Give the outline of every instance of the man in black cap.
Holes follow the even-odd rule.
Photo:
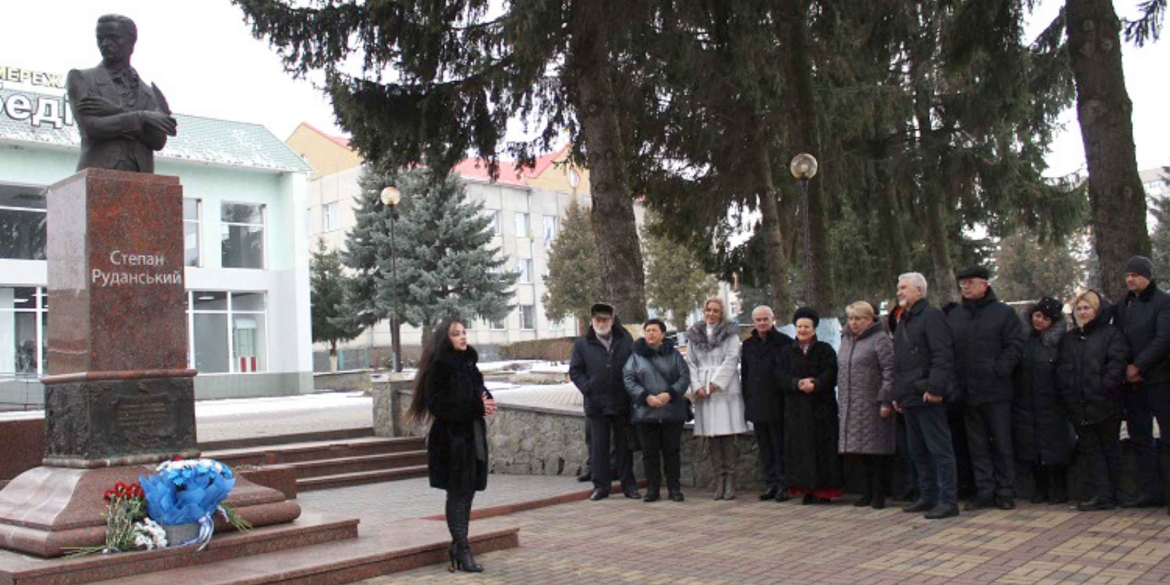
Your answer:
[[[584,397],[586,418],[590,434],[590,447],[591,477],[594,489],[590,499],[596,501],[608,497],[611,485],[610,452],[611,440],[617,455],[616,466],[626,498],[640,498],[633,473],[631,455],[626,444],[630,414],[629,398],[624,386],[623,368],[632,351],[633,337],[621,326],[612,306],[604,303],[596,303],[591,308],[591,325],[587,333],[576,340],[572,349],[569,373],[571,380]]]
[[[1162,431],[1163,443],[1170,426],[1170,361],[1166,360],[1170,352],[1170,295],[1158,288],[1153,277],[1153,263],[1145,256],[1134,256],[1126,262],[1125,282],[1129,291],[1124,302],[1118,305],[1115,322],[1125,334],[1129,348],[1129,363],[1126,374],[1126,385],[1122,397],[1127,430],[1138,458],[1141,479],[1137,496],[1122,502],[1122,507],[1154,507],[1163,504],[1163,489],[1158,446],[1153,437],[1152,427],[1155,416]]]
[[[1011,405],[1013,394],[1012,374],[1022,357],[1027,335],[1014,310],[999,300],[988,282],[990,272],[985,268],[973,265],[957,274],[963,302],[949,311],[946,316],[954,337],[954,371],[956,390],[963,398],[963,416],[976,492],[965,509],[974,510],[995,506],[1007,510],[1014,509],[1014,460],[1012,444]]]

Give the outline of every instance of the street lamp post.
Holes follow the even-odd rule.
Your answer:
[[[401,351],[397,319],[398,310],[397,301],[397,275],[396,264],[397,254],[396,250],[395,227],[398,216],[396,207],[401,199],[401,192],[396,187],[388,186],[381,191],[380,197],[384,206],[390,209],[391,227],[391,259],[392,281],[391,285],[392,303],[390,314],[390,320],[392,351],[392,368],[394,372],[401,372],[402,366],[400,357]]]
[[[809,181],[816,175],[818,168],[817,158],[808,153],[800,153],[793,158],[790,164],[790,170],[793,176],[799,180],[801,186],[802,224],[803,231],[802,238],[803,250],[802,259],[805,287],[805,302],[816,307],[817,285],[812,265],[812,256],[811,247],[808,187]]]

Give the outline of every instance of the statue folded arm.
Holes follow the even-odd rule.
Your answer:
[[[86,136],[93,141],[102,141],[123,138],[137,140],[157,151],[165,147],[168,135],[174,135],[176,131],[176,124],[174,119],[166,113],[148,110],[127,110],[100,96],[87,95],[85,77],[80,71],[74,70],[67,75],[67,90],[74,117]]]

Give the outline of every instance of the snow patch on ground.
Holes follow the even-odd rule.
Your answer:
[[[196,402],[196,417],[213,417],[245,414],[290,412],[368,405],[372,408],[373,399],[360,391],[346,392],[324,393],[290,397],[271,397],[217,400]]]

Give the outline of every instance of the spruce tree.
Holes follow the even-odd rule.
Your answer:
[[[1071,251],[1072,237],[1058,242],[1043,243],[1034,235],[1026,231],[1021,231],[1000,241],[994,258],[995,272],[994,286],[998,297],[1004,301],[1036,300],[1043,295],[1051,296],[1063,301],[1071,299],[1078,285],[1082,285],[1085,275],[1084,263],[1075,258]]]
[[[392,183],[393,177],[389,174],[372,171],[367,165],[359,177],[360,194],[355,212],[355,225],[346,233],[346,244],[341,254],[342,263],[350,270],[352,275],[347,284],[345,298],[345,310],[356,322],[365,326],[371,326],[390,316],[388,309],[377,302],[378,283],[382,278],[380,267],[384,259],[388,261],[390,249],[383,239],[388,240],[390,215],[379,199],[383,187]]]
[[[437,177],[444,176],[471,151],[486,162],[495,176],[501,154],[511,154],[522,165],[532,166],[538,154],[549,151],[567,129],[574,147],[572,156],[590,170],[591,220],[600,256],[603,287],[621,315],[640,321],[645,315],[643,269],[636,228],[628,162],[642,152],[629,138],[628,120],[642,114],[625,106],[626,89],[619,69],[625,61],[645,54],[638,40],[653,27],[652,2],[645,0],[573,0],[557,4],[538,0],[512,0],[499,6],[484,0],[366,2],[359,0],[338,0],[298,6],[283,0],[233,0],[243,11],[256,37],[266,37],[281,54],[287,70],[297,76],[321,70],[340,125],[352,134],[351,144],[369,161],[387,161],[392,168],[410,168],[424,163]],[[535,139],[517,142],[506,141],[507,123],[514,118],[522,119]],[[342,70],[347,62],[362,64],[358,74]]]
[[[1154,273],[1160,288],[1170,290],[1170,198],[1150,196],[1151,212],[1155,219],[1156,224],[1151,236],[1152,253],[1151,258],[1155,266]],[[1170,167],[1164,167],[1163,171],[1166,177],[1170,177]],[[1170,187],[1170,178],[1163,178],[1163,183]]]
[[[560,232],[550,248],[548,259],[548,276],[545,281],[546,291],[541,298],[548,319],[557,320],[572,316],[583,331],[589,320],[591,304],[604,299],[600,275],[600,263],[587,211],[574,200],[570,205],[562,222]]]
[[[311,322],[313,342],[329,342],[330,370],[336,370],[337,343],[356,338],[362,331],[364,327],[351,317],[351,313],[347,312],[344,305],[345,295],[349,280],[344,272],[339,251],[327,251],[323,240],[318,240],[318,250],[312,253],[310,278],[311,294]]]
[[[650,305],[663,314],[668,314],[670,323],[678,331],[685,330],[688,316],[702,305],[703,301],[718,292],[718,281],[706,271],[694,253],[685,247],[676,244],[661,234],[662,226],[651,220],[643,229],[644,254],[647,261],[647,289]]]
[[[512,310],[513,286],[520,274],[503,270],[505,259],[498,248],[489,247],[492,238],[491,219],[484,214],[482,204],[467,201],[465,185],[454,174],[436,182],[431,172],[417,171],[398,176],[396,184],[403,194],[395,237],[398,251],[396,277],[388,254],[382,254],[379,263],[375,304],[386,314],[396,305],[405,322],[422,329],[425,339],[438,321],[448,315],[468,322],[477,317],[489,322],[503,319]],[[377,236],[385,245],[389,246],[389,232],[383,232]]]

